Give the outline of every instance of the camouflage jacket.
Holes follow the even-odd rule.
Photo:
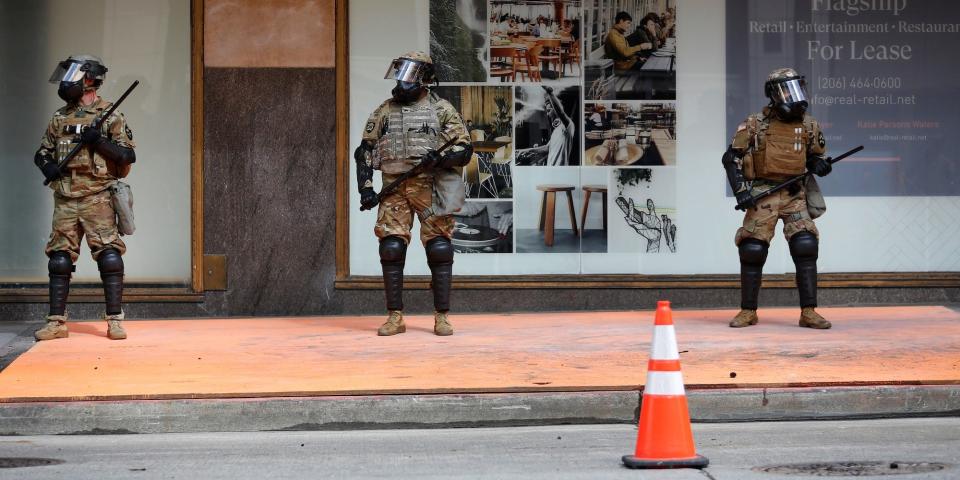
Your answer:
[[[103,157],[89,148],[82,148],[74,158],[65,166],[63,177],[50,183],[50,187],[59,195],[70,198],[78,198],[103,191],[119,178],[125,177],[129,173],[130,165],[121,167]],[[66,156],[79,140],[76,127],[89,125],[113,104],[98,97],[95,103],[88,106],[68,105],[55,112],[41,140],[40,153],[52,157],[57,163]],[[134,149],[133,135],[122,114],[114,111],[114,114],[101,125],[101,131],[106,138],[120,146]]]

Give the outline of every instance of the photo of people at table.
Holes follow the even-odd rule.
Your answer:
[[[513,114],[513,92],[510,86],[440,86],[431,90],[438,96],[450,102],[460,113],[471,137],[474,153],[469,163],[463,167],[463,176],[468,198],[512,198]]]
[[[513,253],[514,232],[513,227],[513,201],[491,200],[480,201],[468,200],[462,208],[453,215],[455,226],[452,241],[456,253]]]
[[[676,166],[676,102],[631,101],[633,102],[586,102],[584,106],[584,145],[585,151],[584,166]]]
[[[490,77],[492,81],[545,83],[577,82],[582,74],[580,0],[491,0],[488,8],[490,44]]]
[[[516,152],[515,165],[520,166],[576,166],[580,164],[580,87],[576,85],[564,87],[540,86],[517,86],[515,92],[516,104],[515,108],[516,122]]]
[[[588,49],[585,62],[587,99],[642,99],[665,100],[676,99],[676,0],[602,0],[584,8],[584,16],[587,20]]]
[[[487,66],[487,28],[485,22],[487,15],[487,0],[430,0],[429,8],[430,22],[430,52],[435,68],[436,78],[442,82],[486,82],[488,77]]]

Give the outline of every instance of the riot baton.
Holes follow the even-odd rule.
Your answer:
[[[754,203],[796,183],[804,179],[808,176],[813,174],[813,172],[807,172],[792,178],[778,185],[751,198]],[[864,146],[861,145],[850,150],[834,158],[827,160],[831,165],[844,159],[864,149]],[[737,204],[735,207],[736,210],[746,210],[747,207],[743,206],[743,204]]]
[[[402,174],[395,180],[382,188],[380,192],[375,197],[374,201],[368,204],[361,204],[361,211],[369,210],[380,203],[385,196],[394,190],[404,181],[423,172],[427,168],[422,162],[410,170]],[[436,150],[438,154],[455,143],[457,137],[452,138]]]
[[[111,116],[117,108],[125,99],[138,85],[139,81],[135,80],[131,85],[115,103],[101,116],[95,119],[88,128],[93,128],[99,130],[103,122]],[[67,165],[72,158],[76,156],[84,145],[83,143],[77,143],[71,150],[58,164],[58,170],[62,172],[63,168]],[[47,185],[52,181],[48,179],[44,181],[44,185]]]

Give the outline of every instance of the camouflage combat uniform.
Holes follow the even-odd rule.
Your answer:
[[[384,102],[370,116],[365,126],[362,139],[376,145],[374,152],[368,159],[371,167],[382,171],[383,184],[387,185],[419,163],[422,156],[429,150],[438,148],[451,139],[456,139],[455,144],[470,144],[469,134],[460,115],[451,104],[430,94],[410,105],[401,105],[391,98]],[[434,215],[436,203],[436,181],[437,170],[432,169],[409,179],[380,201],[374,234],[381,239],[391,236],[399,237],[409,244],[414,213],[420,221],[420,240],[425,245],[433,238],[442,237],[450,239],[453,233],[454,221],[449,211]],[[460,167],[453,167],[457,175],[463,174]],[[462,146],[455,145],[448,148],[454,152]],[[368,184],[362,187],[372,187],[372,181]]]
[[[85,238],[95,260],[104,249],[113,248],[123,255],[126,247],[119,234],[108,188],[117,180],[126,176],[130,169],[129,165],[120,167],[88,148],[82,148],[66,166],[62,178],[49,183],[54,192],[54,206],[52,232],[45,250],[48,255],[56,251],[69,251],[73,263],[79,258],[81,238]],[[66,156],[79,140],[76,127],[89,125],[113,104],[99,98],[94,104],[87,106],[76,104],[66,106],[56,111],[41,141],[40,151],[59,161]],[[104,136],[121,147],[135,148],[132,133],[122,114],[116,112],[100,126]]]
[[[743,154],[742,165],[745,178],[751,181],[750,193],[755,196],[795,176],[806,172],[806,160],[809,155],[823,155],[826,149],[825,140],[818,123],[811,115],[805,115],[802,121],[788,123],[778,119],[766,107],[762,113],[749,116],[746,121],[739,125],[730,147],[739,154]],[[819,238],[819,233],[809,213],[804,188],[782,190],[759,201],[756,208],[747,209],[742,226],[737,230],[735,242],[738,246],[744,238],[754,238],[769,244],[774,236],[778,220],[784,221],[783,232],[788,242],[797,232],[808,231]]]

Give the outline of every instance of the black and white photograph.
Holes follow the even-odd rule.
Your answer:
[[[549,1],[511,0],[491,0],[489,8],[490,55],[491,59],[490,77],[492,81],[544,83],[565,83],[578,82],[582,74],[580,0],[553,0]]]
[[[580,169],[581,185],[577,193],[580,197],[577,201],[579,224],[581,240],[580,253],[606,253],[609,228],[608,181],[609,176],[606,169]]]
[[[556,167],[580,165],[580,110],[581,106],[579,86],[554,87],[544,85],[540,86],[516,86],[516,104],[515,113],[516,135],[516,154],[515,165],[520,166],[551,166]]]
[[[580,246],[581,182],[581,168],[540,168],[518,167],[516,182],[516,253],[562,253],[579,254]]]
[[[586,48],[584,64],[585,100],[676,100],[676,37],[677,31],[676,0],[601,0],[585,5],[583,14],[585,26]]]
[[[586,102],[584,106],[584,146],[585,154],[583,164],[587,166],[676,166],[676,102],[634,102]]]
[[[513,93],[511,87],[487,86],[443,86],[432,89],[438,96],[449,101],[460,113],[469,132],[474,153],[469,163],[463,167],[463,175],[468,198],[478,199],[491,198],[507,199],[512,198],[513,114]]]
[[[470,200],[454,215],[455,225],[452,242],[456,253],[513,253],[513,205],[512,201],[484,200]]]
[[[430,54],[434,64],[437,80],[443,82],[487,82],[487,30],[486,26],[487,8],[486,0],[430,0],[429,8],[430,22]]]
[[[611,182],[615,192],[611,197],[609,252],[629,252],[655,254],[660,253],[677,253],[677,226],[676,219],[675,168],[624,168],[610,170]]]

